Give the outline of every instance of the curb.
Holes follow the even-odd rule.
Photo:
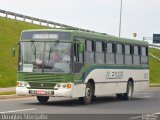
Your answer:
[[[0,88],[0,92],[12,92],[16,91],[16,87],[9,87],[5,88]]]
[[[149,84],[149,87],[160,87],[160,84]]]
[[[34,96],[17,96],[16,94],[12,94],[10,95],[0,95],[0,100],[3,99],[9,99],[22,98],[27,98],[32,97]]]

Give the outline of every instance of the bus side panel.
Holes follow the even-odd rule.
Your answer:
[[[120,72],[124,70],[118,69],[95,69],[91,71],[88,75],[85,81],[86,83],[89,79],[93,79],[95,83],[95,95],[104,95],[118,93],[122,93],[126,92],[127,80],[125,82],[123,78],[119,79],[114,78],[113,80],[112,78],[108,79],[107,77],[112,77],[112,75],[107,76],[108,72]]]
[[[96,83],[95,87],[96,85],[95,89],[96,87],[95,95],[98,95],[96,96],[101,95],[99,96],[103,95],[106,95],[118,93],[124,93],[126,90],[126,86],[127,86],[126,82],[122,82],[124,83]]]
[[[127,69],[125,70],[124,71],[124,79],[128,81],[130,78],[133,80],[134,84],[134,92],[138,91],[142,91],[146,89],[148,87],[149,77],[149,70],[147,69]]]
[[[129,79],[132,79],[134,83],[134,91],[140,91],[144,90],[148,87],[149,75],[149,70],[139,69],[95,69],[91,71],[90,72],[87,76],[85,80],[85,84],[89,79],[93,79],[95,83],[95,95],[103,95],[112,94],[121,93],[125,93],[127,88],[127,83]],[[108,74],[109,72],[109,76]]]

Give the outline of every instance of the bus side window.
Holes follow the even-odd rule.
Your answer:
[[[106,45],[106,49],[107,47],[106,52],[106,64],[114,64],[115,62],[115,53],[114,55],[115,51],[115,45],[116,44],[107,42]]]
[[[139,46],[136,46],[135,44],[134,48],[133,59],[133,64],[136,65],[140,65],[140,59],[139,50]]]
[[[80,72],[82,69],[84,65],[84,52],[80,53],[78,49],[79,49],[80,45],[79,43],[75,43],[74,46],[74,54],[73,58],[74,64],[73,72],[76,73],[80,73]]]
[[[125,45],[125,64],[127,65],[131,65],[132,63],[132,53],[131,55],[132,51],[130,45]]]
[[[96,63],[101,64],[105,63],[104,62],[104,44],[103,43],[105,42],[97,41],[96,42],[96,50],[95,54],[96,58]]]
[[[116,57],[116,64],[124,64],[124,59],[123,52],[123,48],[122,44],[117,44]]]
[[[142,65],[147,64],[148,64],[148,47],[141,47],[141,63]]]
[[[78,52],[78,48],[81,47],[78,45],[81,45],[77,43],[75,44],[74,45],[74,62],[81,63],[85,62],[84,61],[84,53],[82,53]]]
[[[86,63],[94,63],[95,59],[95,54],[94,53],[95,49],[95,45],[93,40],[86,40],[86,45],[85,43],[86,49],[86,58],[85,56],[86,60]]]
[[[88,40],[86,42],[86,51],[92,51],[92,41]]]

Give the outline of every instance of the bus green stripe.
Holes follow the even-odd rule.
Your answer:
[[[87,69],[85,73],[85,77],[81,76],[81,79],[79,80],[83,80],[77,83],[81,83],[84,82],[87,77],[91,71],[95,70],[96,69],[130,69],[134,70],[132,69],[139,70],[149,69],[148,66],[112,66],[114,65],[110,66],[98,66],[94,65],[96,66],[92,66]]]

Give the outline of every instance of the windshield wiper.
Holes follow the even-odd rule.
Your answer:
[[[35,61],[36,59],[36,47],[34,43],[32,43],[32,50],[34,57],[35,55]]]
[[[58,43],[56,41],[55,43],[51,45],[49,52],[48,62],[50,59],[51,53],[53,52],[55,48],[53,47],[57,46]]]

